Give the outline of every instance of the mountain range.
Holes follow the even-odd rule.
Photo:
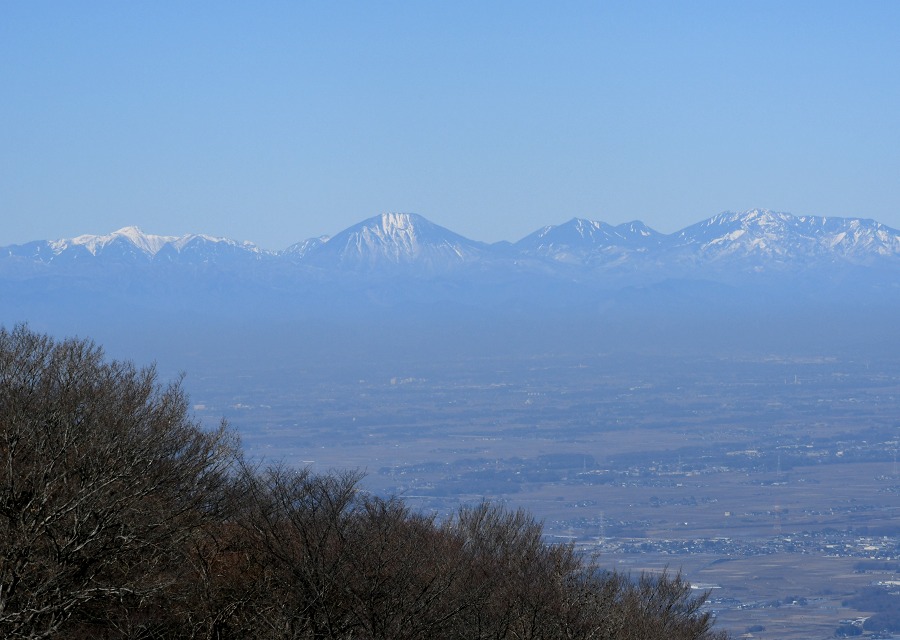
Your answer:
[[[161,236],[129,227],[110,233],[0,247],[0,325],[23,322],[58,335],[87,334],[132,354],[136,344],[147,345],[147,357],[181,361],[185,352],[230,352],[238,360],[293,350],[321,364],[334,363],[338,349],[345,363],[374,358],[482,356],[487,353],[559,350],[575,353],[623,348],[739,353],[748,348],[779,351],[892,353],[897,347],[896,319],[900,313],[900,232],[872,220],[796,216],[764,210],[720,214],[671,234],[662,234],[637,221],[616,225],[577,218],[537,230],[516,242],[485,243],[469,239],[412,213],[376,215],[332,236],[307,239],[275,252],[247,243],[207,235]]]
[[[545,276],[621,276],[640,274],[644,280],[677,277],[720,278],[723,274],[798,273],[816,269],[849,267],[894,268],[900,265],[900,232],[869,219],[800,216],[758,209],[739,213],[725,212],[671,234],[662,234],[637,221],[615,226],[577,217],[563,224],[547,226],[515,242],[483,243],[464,237],[413,213],[388,213],[369,218],[333,236],[307,239],[280,251],[266,251],[253,244],[205,235],[165,236],[147,234],[132,226],[104,235],[85,235],[69,239],[37,241],[0,248],[0,277],[29,277],[70,274],[113,268],[156,268],[172,273],[173,266],[210,271],[294,272],[295,276],[319,277],[350,273],[354,276],[405,273],[426,277],[465,273],[539,273]]]

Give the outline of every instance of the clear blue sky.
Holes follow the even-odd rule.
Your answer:
[[[114,230],[132,223],[157,234],[211,233],[279,249],[304,238],[332,233],[384,211],[413,211],[478,241],[516,240],[537,228],[579,216],[615,223],[638,219],[666,233],[724,211],[763,207],[799,214],[870,217],[900,229],[900,2],[444,2],[2,2],[0,8],[0,245]]]

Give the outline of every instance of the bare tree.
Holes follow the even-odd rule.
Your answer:
[[[690,585],[679,572],[672,576],[666,569],[660,575],[643,574],[636,583],[628,582],[623,585],[619,599],[621,609],[620,626],[615,637],[624,639],[667,638],[674,640],[713,640],[726,637],[724,633],[713,632],[711,614],[702,610],[709,593],[693,594]]]
[[[543,539],[543,527],[523,510],[511,512],[496,505],[483,503],[475,507],[465,508],[447,526],[450,532],[462,537],[471,567],[465,589],[466,607],[461,610],[459,631],[455,637],[493,639],[628,640],[713,640],[727,636],[713,632],[711,615],[701,610],[708,594],[694,595],[681,574],[642,575],[636,582],[624,574],[600,570],[594,559],[579,556],[571,545],[549,545]]]
[[[565,574],[575,569],[578,565],[567,566],[568,550],[548,546],[543,542],[543,527],[522,509],[512,512],[485,502],[475,507],[461,509],[455,520],[449,524],[451,530],[462,537],[471,568],[469,577],[468,604],[465,610],[463,627],[475,638],[489,639],[551,637],[549,614],[557,605],[558,587]]]
[[[348,521],[358,507],[357,490],[358,474],[351,472],[318,476],[306,470],[291,470],[276,466],[261,473],[245,467],[242,475],[244,510],[238,521],[245,533],[253,564],[260,568],[267,597],[257,601],[253,612],[261,627],[259,638],[348,638],[355,624],[349,614],[346,586]]]
[[[0,635],[9,638],[40,638],[53,636],[74,619],[111,628],[124,623],[130,636],[139,635],[133,625],[154,625],[151,620],[133,623],[135,610],[176,583],[186,541],[196,535],[218,507],[216,501],[235,452],[235,442],[224,426],[207,433],[188,417],[186,399],[179,385],[160,386],[153,368],[137,369],[128,362],[105,362],[102,351],[87,340],[70,339],[58,342],[20,326],[11,331],[0,330]],[[108,619],[120,603],[128,603],[131,614],[126,618]]]
[[[433,517],[413,513],[398,499],[383,499],[373,496],[362,496],[361,506],[350,521],[347,539],[348,545],[347,589],[350,596],[351,614],[366,638],[401,640],[444,638],[453,621],[466,606],[466,599],[459,597],[465,588],[466,564],[459,541],[436,527]]]

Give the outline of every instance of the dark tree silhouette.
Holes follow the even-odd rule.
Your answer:
[[[171,570],[180,564],[184,542],[208,520],[218,506],[210,501],[225,480],[235,444],[224,428],[205,433],[187,417],[186,400],[178,385],[159,386],[153,368],[139,370],[129,363],[104,361],[102,351],[86,340],[71,339],[58,342],[20,326],[10,332],[0,329],[0,517],[0,634],[4,637],[51,637],[73,617],[91,610],[106,612],[116,607],[97,607],[98,603],[140,602],[166,590],[175,578]]]

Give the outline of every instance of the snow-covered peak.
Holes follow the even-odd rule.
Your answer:
[[[739,226],[743,228],[757,227],[766,228],[783,225],[795,218],[788,213],[756,208],[742,212],[725,211],[699,224],[707,227],[726,226]]]
[[[393,245],[399,247],[403,252],[412,254],[420,251],[422,243],[426,244],[436,239],[448,234],[456,235],[436,225],[420,215],[412,213],[393,213],[384,213],[369,219],[350,229],[356,230],[365,245]]]
[[[832,259],[838,256],[861,258],[900,254],[900,236],[897,231],[871,220],[855,218],[800,216],[763,209],[753,209],[742,213],[725,212],[684,229],[677,234],[678,244],[683,247],[698,247],[706,256],[718,259],[725,256],[776,257],[780,260],[818,257]]]
[[[676,234],[680,244],[720,245],[731,242],[743,237],[747,238],[752,237],[757,238],[761,236],[782,237],[788,232],[795,218],[790,214],[763,209],[753,209],[743,212],[735,212],[727,211],[685,228]]]
[[[548,257],[565,262],[582,262],[590,259],[600,252],[606,255],[643,251],[658,241],[662,235],[638,221],[612,226],[607,223],[580,218],[574,218],[565,223],[545,227],[522,239],[515,245],[520,249],[534,254]]]
[[[183,236],[168,236],[148,234],[136,226],[127,226],[106,235],[81,235],[73,238],[56,240],[49,243],[54,254],[58,255],[63,252],[74,247],[82,247],[95,256],[112,244],[125,242],[150,257],[156,256],[164,247],[170,246],[176,252],[180,252],[189,245],[204,243],[226,244],[232,246],[255,252],[261,252],[259,248],[249,242],[238,243],[228,239],[201,234],[187,234]]]
[[[574,218],[570,223],[573,227],[576,233],[583,237],[590,237],[599,231],[602,230],[605,224],[599,221],[580,218]]]
[[[72,247],[82,246],[90,253],[94,255],[110,244],[118,240],[125,240],[147,254],[154,255],[166,244],[178,239],[173,236],[161,236],[145,234],[137,226],[127,226],[107,235],[82,235],[69,239],[63,239],[50,242],[51,247],[56,255]]]
[[[398,244],[409,253],[416,253],[419,249],[419,241],[417,237],[418,228],[427,222],[424,218],[408,213],[384,213],[372,220],[376,224],[366,225],[360,229],[360,234],[368,243],[391,244]]]
[[[307,254],[328,241],[331,236],[324,235],[315,238],[311,238],[301,241],[290,246],[280,253],[295,258],[302,258]]]
[[[633,236],[638,236],[648,238],[661,235],[659,232],[649,227],[639,220],[619,224],[616,228],[622,232],[626,233]]]
[[[482,253],[484,246],[433,223],[419,215],[411,213],[385,213],[368,219],[341,232],[325,242],[309,248],[304,254],[317,263],[372,267],[379,265],[419,264],[426,268],[454,265],[471,260]]]
[[[390,233],[409,230],[414,228],[416,222],[424,220],[421,216],[409,213],[397,213],[391,212],[389,213],[384,213],[380,215],[381,227],[385,233]]]

